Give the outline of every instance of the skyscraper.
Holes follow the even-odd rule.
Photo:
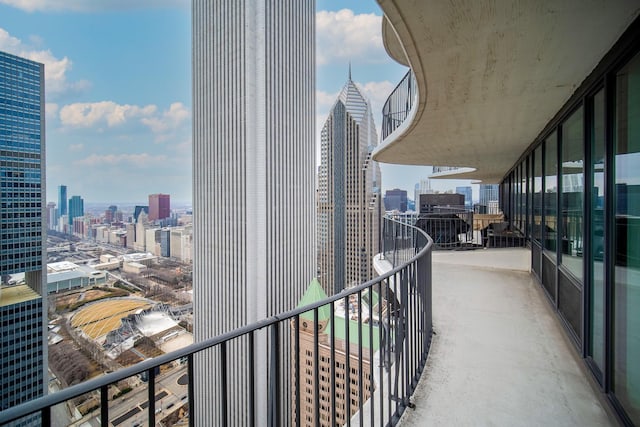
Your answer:
[[[46,393],[47,377],[46,297],[46,274],[43,270],[46,254],[45,249],[46,231],[42,225],[45,200],[44,65],[5,53],[0,52],[0,148],[2,152],[0,159],[0,183],[2,194],[0,272],[2,283],[0,290],[0,320],[3,324],[0,339],[0,411],[40,396]],[[24,273],[24,284],[5,286],[10,275]]]
[[[385,210],[389,211],[392,210],[396,210],[402,212],[406,212],[407,208],[407,194],[406,190],[402,190],[397,188],[395,189],[385,191],[384,202]]]
[[[470,186],[457,186],[456,189],[456,193],[464,195],[464,208],[467,209],[471,209],[473,205],[472,198],[472,187]]]
[[[248,2],[193,0],[193,133],[194,269],[194,338],[199,341],[295,307],[315,272],[315,239],[314,178],[315,158],[314,124],[315,112],[315,2],[311,0],[259,0]],[[247,424],[248,379],[246,343],[234,343],[229,350],[226,371],[230,378],[227,414],[231,425]],[[280,414],[289,414],[288,383],[288,346],[282,348],[281,373],[282,397],[274,402],[266,398],[270,377],[262,370],[255,374],[256,424],[266,423],[267,405],[281,405]],[[216,374],[196,377],[195,417],[202,422],[220,426],[219,409],[209,404],[221,389]],[[196,357],[196,372],[210,371],[220,362],[214,351]],[[266,338],[259,334],[256,339],[254,354],[267,354]]]
[[[379,248],[379,237],[381,210],[379,189],[381,184],[380,169],[377,163],[371,160],[370,155],[378,140],[370,105],[352,80],[350,71],[348,78],[321,131],[321,162],[318,173],[317,233],[319,281],[329,294],[337,293],[353,284],[363,283],[373,277],[372,261]]]
[[[58,210],[55,203],[53,202],[48,202],[46,208],[46,212],[47,212],[46,216],[47,226],[48,229],[55,229],[57,218],[57,216]]]
[[[74,195],[69,199],[68,206],[68,221],[70,225],[73,224],[73,219],[75,218],[84,216],[84,201],[80,196]]]
[[[62,216],[67,214],[67,186],[65,185],[61,185],[59,186],[58,187],[58,219]]]
[[[170,194],[152,194],[148,196],[149,206],[149,220],[152,221],[168,218],[170,217]]]
[[[485,210],[482,213],[496,214],[498,210],[499,192],[499,188],[498,184],[480,184],[479,193],[479,203],[481,207],[481,210]]]
[[[300,314],[301,324],[299,331],[299,356],[300,373],[291,377],[293,391],[300,384],[299,396],[301,425],[310,425],[309,420],[316,419],[314,400],[315,388],[308,385],[319,381],[320,396],[318,408],[320,425],[331,425],[332,415],[335,414],[336,425],[344,425],[359,409],[357,402],[361,399],[366,402],[371,396],[374,388],[374,383],[371,373],[371,354],[377,353],[380,348],[379,332],[377,319],[367,317],[360,326],[351,316],[358,317],[358,298],[352,295],[347,308],[343,300],[337,303],[334,317],[333,336],[331,330],[331,306],[323,305],[318,311],[318,322],[316,326],[313,310]],[[301,307],[324,300],[327,296],[318,281],[314,279],[309,286],[298,306]],[[376,313],[368,301],[386,306],[386,302],[377,294],[366,291],[361,310],[367,313]],[[362,344],[362,359],[354,352],[347,353],[346,348]],[[319,378],[314,378],[314,363],[318,363]],[[332,383],[334,383],[336,404],[332,402]],[[292,340],[295,340],[296,330],[292,326],[291,331]],[[318,346],[316,351],[315,336],[316,328],[318,335]],[[291,362],[295,370],[295,361],[296,355],[292,355]],[[345,333],[347,326],[350,332],[348,339]],[[292,413],[292,426],[297,424]],[[334,339],[333,355],[330,342]],[[294,408],[296,403],[294,397],[292,401]],[[335,374],[332,378],[332,364]],[[344,404],[351,399],[351,405]],[[359,335],[361,329],[362,335],[361,341]],[[373,328],[370,334],[369,328]]]

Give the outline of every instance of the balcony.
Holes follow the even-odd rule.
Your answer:
[[[280,405],[266,405],[269,412],[259,419],[256,410],[261,402],[241,402],[259,425],[335,425],[340,419],[336,405],[347,406],[346,425],[520,425],[609,425],[613,424],[583,368],[557,317],[553,313],[542,289],[529,272],[531,254],[527,248],[432,252],[432,242],[419,229],[385,218],[385,249],[375,260],[381,277],[342,293],[212,339],[69,388],[0,413],[0,424],[39,412],[44,425],[136,425],[203,425],[189,416],[189,406],[197,403],[191,383],[195,375],[220,375],[220,401],[215,402],[223,414],[234,398],[226,393],[234,373],[194,372],[194,360],[200,351],[215,347],[221,364],[227,366],[227,349],[236,342],[252,342],[262,334],[270,335],[268,356],[249,355],[247,370],[266,369],[279,372],[283,349],[280,338],[291,331],[293,379],[292,414],[282,413]],[[347,381],[314,381],[327,373],[321,359],[327,356],[333,360],[340,351],[347,353]],[[96,408],[83,418],[63,422],[64,407],[78,397],[90,398]],[[131,393],[118,396],[110,386],[142,375],[143,384]],[[347,323],[338,321],[339,306],[347,307],[356,300],[352,326],[337,330]],[[303,399],[301,376],[295,373],[311,370],[311,402]],[[310,330],[311,359],[301,356],[302,328]],[[283,389],[279,374],[270,377],[268,402]],[[371,398],[364,399],[362,375],[373,379]],[[372,311],[365,312],[363,303],[375,293],[380,299]],[[351,385],[352,400],[336,399],[345,383]],[[185,395],[168,385],[169,381],[182,384]],[[340,378],[339,367],[334,367],[330,377]],[[433,341],[431,335],[431,300],[433,299]],[[250,396],[260,397],[254,388]],[[369,343],[379,342],[377,350]]]

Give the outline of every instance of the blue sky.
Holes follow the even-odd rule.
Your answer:
[[[173,201],[191,201],[191,57],[190,0],[0,0],[0,50],[30,58],[46,64],[47,199],[55,202],[57,185],[66,184],[70,195],[80,195],[88,202],[144,202],[148,194],[160,192],[171,194]],[[393,88],[406,72],[406,68],[389,59],[384,50],[380,32],[381,12],[374,0],[340,1],[317,0],[317,124],[318,133],[339,91],[346,81],[349,61],[352,65],[352,76],[372,103],[376,125],[380,127],[382,104]],[[408,190],[411,198],[414,184],[430,172],[430,168],[382,165],[383,189],[399,187]],[[455,187],[455,182],[437,185],[442,189]]]

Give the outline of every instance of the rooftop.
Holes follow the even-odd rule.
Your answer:
[[[38,294],[27,285],[16,285],[14,286],[2,286],[0,294],[0,307],[5,306],[16,304],[35,299],[40,298],[40,295]]]

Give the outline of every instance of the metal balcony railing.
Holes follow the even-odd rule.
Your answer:
[[[382,140],[386,138],[405,121],[416,102],[417,90],[417,85],[415,76],[411,70],[409,70],[390,95],[384,105],[382,111],[383,116],[382,123]]]
[[[5,410],[0,413],[0,425],[39,418],[42,425],[67,424],[71,421],[58,419],[59,407],[89,396],[95,403],[85,418],[102,426],[134,425],[138,422],[144,425],[208,425],[211,420],[195,420],[194,409],[200,403],[218,409],[221,425],[228,425],[227,414],[231,403],[240,403],[246,412],[249,425],[335,425],[346,404],[346,425],[395,425],[407,407],[426,363],[432,332],[431,277],[431,255],[433,243],[427,235],[414,227],[384,218],[383,252],[395,267],[384,275],[313,304],[284,313],[111,373]],[[246,367],[242,374],[252,379],[256,372],[267,372],[268,387],[259,392],[251,380],[243,398],[229,395],[235,374],[229,367],[229,349],[240,341],[248,350]],[[156,383],[166,375],[161,369],[172,363],[185,370],[187,393],[175,405],[181,405],[180,421],[165,415],[165,409],[174,405]],[[147,401],[134,403],[135,399],[113,393],[112,385],[136,377],[144,377],[140,385]],[[220,392],[214,402],[211,395],[199,400],[194,393],[194,378],[203,377],[217,378]],[[195,359],[206,349],[215,349],[221,371],[196,369]],[[282,353],[290,359],[291,377],[283,380],[292,383],[290,396],[283,385]],[[254,354],[254,343],[259,336],[268,338],[267,354]],[[312,351],[301,352],[301,332],[311,330]],[[328,313],[329,319],[324,336],[320,336],[319,317]],[[292,332],[290,348],[282,348],[282,336]],[[293,413],[282,413],[282,399],[288,399]],[[301,372],[311,373],[311,384],[301,382]],[[347,368],[339,373],[337,359],[341,354]],[[266,407],[266,418],[259,418],[256,406]],[[339,322],[339,306],[347,308],[344,313],[345,321]],[[315,391],[302,400],[302,393],[311,386]],[[339,377],[342,395],[336,391]],[[365,392],[365,377],[371,379]],[[306,326],[311,317],[314,327]],[[328,360],[331,368],[324,367]]]

